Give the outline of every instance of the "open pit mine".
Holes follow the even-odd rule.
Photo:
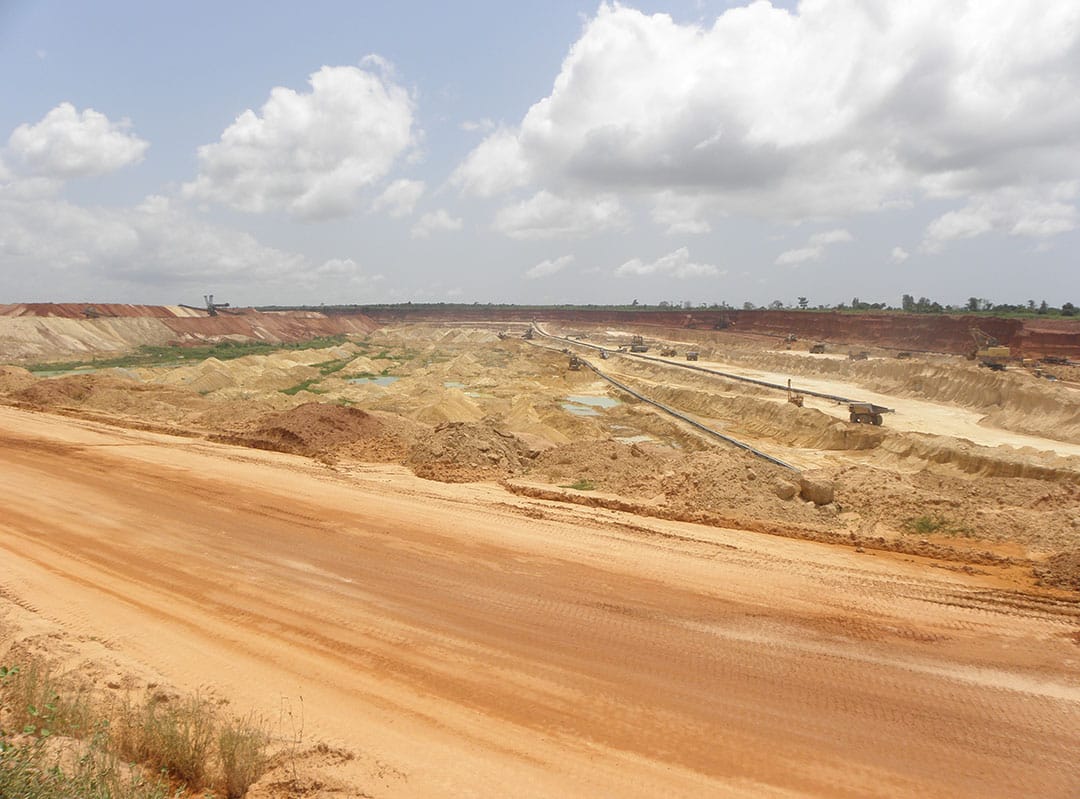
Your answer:
[[[271,310],[228,307],[208,297],[206,307],[0,304],[0,665],[24,676],[0,680],[0,729],[11,729],[16,691],[38,672],[103,715],[117,707],[175,708],[194,696],[215,714],[257,720],[261,747],[248,797],[795,797],[1078,797],[1080,785],[1080,321],[875,313],[611,310],[430,306]],[[209,764],[201,789],[226,794],[218,768]],[[76,731],[55,734],[81,752]]]

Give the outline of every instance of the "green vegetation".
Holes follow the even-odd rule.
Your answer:
[[[217,705],[198,695],[178,699],[149,694],[142,702],[94,701],[87,686],[63,686],[44,662],[35,660],[21,668],[0,667],[0,716],[5,726],[0,729],[0,796],[30,799],[67,799],[72,796],[93,799],[164,799],[212,789],[231,799],[242,797],[267,768],[268,733],[256,718],[223,718]]]
[[[317,378],[310,378],[299,383],[291,387],[285,389],[281,389],[281,393],[291,396],[293,396],[302,391],[307,391],[313,394],[324,394],[326,391],[314,388],[314,385],[321,382],[322,377]]]
[[[114,358],[34,364],[27,367],[30,372],[53,371],[68,371],[83,368],[125,368],[173,365],[181,361],[195,362],[212,358],[224,361],[251,355],[267,355],[278,351],[320,349],[341,345],[347,341],[347,335],[337,335],[317,338],[302,342],[293,343],[243,342],[226,341],[204,346],[142,346],[134,353]]]
[[[928,535],[933,534],[951,536],[966,536],[971,532],[966,526],[941,517],[924,515],[905,520],[902,526],[904,532],[922,535]]]
[[[583,491],[590,491],[595,490],[596,487],[592,481],[586,478],[581,478],[572,484],[559,486],[559,487]]]

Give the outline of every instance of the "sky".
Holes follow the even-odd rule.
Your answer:
[[[1080,4],[1074,0],[839,0],[506,3],[490,0],[367,2],[244,0],[168,3],[140,0],[0,0],[0,302],[200,303],[205,293],[235,305],[429,302],[546,304],[773,303],[900,302],[904,294],[962,306],[970,296],[1003,303],[1080,301]]]

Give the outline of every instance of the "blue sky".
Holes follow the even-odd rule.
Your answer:
[[[0,74],[7,76],[0,97],[0,301],[195,302],[206,292],[239,304],[433,301],[546,303],[771,302],[899,301],[905,293],[961,304],[971,295],[1002,302],[1080,300],[1077,254],[1080,249],[1080,7],[1070,0],[872,3],[850,0],[802,2],[555,3],[84,3],[0,0]]]

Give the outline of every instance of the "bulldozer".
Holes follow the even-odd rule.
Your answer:
[[[576,355],[571,355],[569,359],[568,365],[568,369],[574,371],[579,371],[583,365],[583,361]]]
[[[631,340],[630,352],[639,353],[647,352],[649,348],[645,343],[643,337],[640,335],[634,335]]]

